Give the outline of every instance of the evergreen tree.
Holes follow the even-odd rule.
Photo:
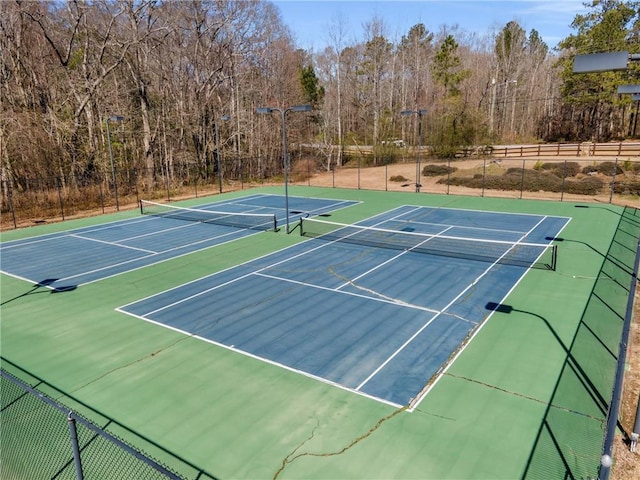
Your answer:
[[[312,65],[302,66],[299,73],[301,87],[306,101],[314,105],[316,105],[321,102],[324,96],[324,88],[319,84],[319,80]]]

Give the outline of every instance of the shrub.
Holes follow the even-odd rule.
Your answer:
[[[628,159],[624,162],[623,167],[624,171],[629,173],[640,174],[640,162],[636,161],[635,162]]]
[[[458,170],[456,167],[450,167],[446,165],[440,165],[430,164],[424,166],[422,170],[422,175],[428,177],[432,177],[436,176],[445,175],[449,173],[452,173]]]
[[[587,174],[595,172],[602,174],[602,175],[613,176],[615,171],[616,175],[624,173],[621,167],[614,162],[603,162],[599,164],[595,165],[588,166],[582,169],[582,173]]]
[[[551,173],[545,171],[529,170],[524,170],[524,184],[522,179],[523,170],[519,168],[510,168],[502,175],[487,175],[484,179],[484,188],[488,189],[518,191],[522,189],[526,191],[538,191],[561,192],[563,187],[562,179]],[[592,177],[588,177],[578,180],[565,180],[564,185],[565,192],[586,195],[594,195],[600,192],[603,186],[602,180]],[[462,186],[473,188],[483,188],[483,178],[481,174],[476,174],[471,177],[454,177],[449,180],[449,185]],[[438,184],[447,184],[447,178],[438,180]]]
[[[632,181],[628,182],[614,182],[614,193],[622,195],[631,195],[640,196],[640,181]]]
[[[582,179],[573,181],[569,181],[565,183],[565,192],[568,193],[584,195],[595,195],[601,192],[603,187],[604,183],[601,179],[593,177],[587,177]]]
[[[405,182],[409,180],[402,175],[392,175],[389,180],[392,182]]]
[[[579,163],[575,162],[548,162],[541,165],[541,169],[552,173],[560,178],[565,177],[575,177],[581,170]]]
[[[604,162],[599,165],[598,170],[600,174],[611,176],[623,173],[621,167],[614,162]]]

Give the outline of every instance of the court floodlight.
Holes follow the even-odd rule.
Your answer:
[[[577,55],[574,58],[573,69],[573,73],[589,73],[620,70],[625,70],[630,57],[627,51],[623,51],[621,52],[611,52]]]
[[[630,84],[628,85],[622,85],[618,86],[617,94],[640,94],[640,84],[636,85]]]
[[[286,227],[285,230],[288,235],[290,232],[289,226],[290,224],[289,220],[288,189],[288,168],[289,168],[287,156],[286,122],[286,116],[288,112],[307,112],[312,110],[312,105],[308,104],[304,104],[300,105],[291,106],[285,109],[277,107],[259,107],[256,109],[256,113],[261,114],[270,114],[274,112],[280,112],[282,123],[282,137],[284,176],[286,223]]]

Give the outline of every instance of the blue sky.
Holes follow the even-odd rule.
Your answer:
[[[441,25],[458,25],[460,29],[482,35],[499,30],[509,21],[516,20],[528,32],[533,29],[537,30],[550,48],[554,48],[560,40],[574,32],[570,26],[576,14],[587,11],[583,5],[584,0],[527,0],[511,1],[489,0],[326,0],[271,0],[279,8],[284,22],[292,31],[299,47],[319,52],[329,43],[327,31],[339,17],[348,27],[347,44],[365,39],[363,24],[375,16],[383,19],[389,40],[396,40],[408,32],[409,27],[422,22],[430,32],[438,32]]]

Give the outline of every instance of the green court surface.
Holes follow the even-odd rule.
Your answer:
[[[97,411],[159,447],[149,452],[188,478],[195,478],[246,479],[447,479],[585,478],[597,475],[632,267],[640,230],[640,215],[637,210],[609,205],[354,190],[290,187],[290,195],[351,200],[361,203],[332,213],[333,222],[353,223],[405,204],[568,217],[572,219],[559,235],[557,271],[531,269],[466,346],[414,410],[399,409],[273,365],[117,312],[115,308],[300,242],[299,234],[265,232],[82,286],[72,291],[55,292],[3,274],[1,278],[1,352],[4,369],[34,386],[39,378],[57,389],[56,399],[105,426]],[[136,210],[117,214],[45,225],[3,233],[2,242],[137,216]],[[187,471],[166,456],[169,451],[196,469]],[[282,188],[264,188],[249,191],[282,194]],[[181,202],[188,207],[216,199],[212,198]],[[220,195],[223,199],[248,195],[246,191]],[[137,439],[125,432],[120,434],[135,444]]]

